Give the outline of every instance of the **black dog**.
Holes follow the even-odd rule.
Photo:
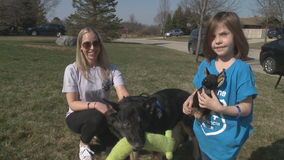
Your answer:
[[[154,95],[143,94],[136,96],[132,96],[124,98],[120,102],[116,103],[105,100],[108,108],[108,111],[106,115],[110,128],[115,135],[120,138],[126,137],[129,143],[133,148],[134,151],[138,151],[142,149],[145,143],[145,132],[155,133],[164,135],[166,130],[172,130],[173,136],[175,140],[175,149],[186,139],[190,136],[194,144],[193,148],[193,157],[198,160],[199,156],[199,150],[198,143],[192,128],[194,119],[194,116],[190,115],[187,116],[183,114],[182,110],[183,102],[191,95],[187,92],[179,89],[167,89],[156,92]],[[157,159],[162,159],[163,155],[162,153],[157,153],[153,152],[154,157]],[[185,125],[184,120],[187,120]]]
[[[202,87],[197,90],[201,93],[202,93],[202,88],[204,88],[205,92],[208,96],[212,98],[211,91],[212,90],[214,90],[222,85],[225,79],[225,71],[223,70],[218,76],[216,75],[210,74],[210,73],[206,67],[205,69],[205,77],[202,82]],[[202,121],[205,120],[206,116],[207,116],[210,114],[211,110],[204,108],[200,108],[198,98],[197,92],[193,97],[193,101],[192,108],[194,112],[194,116],[200,120]]]

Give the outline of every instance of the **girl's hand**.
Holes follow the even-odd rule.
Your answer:
[[[193,114],[192,106],[193,102],[193,97],[191,94],[191,97],[190,95],[184,103],[183,106],[183,113],[187,115],[192,114]]]
[[[101,113],[106,114],[106,113],[108,110],[105,104],[98,102],[97,102],[93,105],[95,105],[94,108],[95,109],[96,109],[101,112]]]
[[[215,94],[213,90],[211,90],[211,92],[212,98],[208,96],[205,92],[204,87],[202,90],[202,97],[199,91],[197,91],[198,96],[199,104],[201,108],[206,108],[214,111],[219,112],[221,111],[223,107],[220,103],[218,98]]]

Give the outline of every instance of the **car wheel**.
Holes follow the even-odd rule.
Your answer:
[[[172,37],[173,35],[171,33],[169,37]]]
[[[190,44],[188,48],[188,51],[189,53],[194,55],[195,54],[193,48],[191,44]]]
[[[274,37],[269,37],[267,38],[272,39]]]
[[[59,37],[63,34],[61,32],[57,32],[56,35],[58,37]]]
[[[32,31],[31,35],[33,36],[37,36],[37,34],[38,36],[37,31]]]
[[[263,63],[263,68],[266,73],[272,74],[276,72],[276,64],[274,59],[270,57],[269,57],[265,59]]]

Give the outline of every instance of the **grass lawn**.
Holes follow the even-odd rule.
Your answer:
[[[70,131],[65,122],[65,114],[68,109],[65,95],[61,93],[64,69],[69,64],[74,62],[75,58],[75,47],[71,46],[57,46],[55,43],[56,37],[8,37],[1,36],[0,39],[0,74],[1,72],[0,83],[1,88],[0,97],[0,159],[15,159],[28,160],[39,159],[48,160],[52,159],[65,160],[69,160],[78,159],[78,155],[79,135]],[[195,56],[162,47],[141,44],[115,43],[107,43],[106,46],[110,54],[111,61],[117,65],[123,74],[128,89],[132,95],[137,95],[143,92],[147,92],[151,94],[159,90],[167,88],[179,88],[190,92],[194,91],[194,86],[192,80],[198,69],[199,63],[193,63]],[[278,160],[284,158],[284,123],[283,118],[284,109],[283,105],[284,101],[281,87],[274,89],[277,78],[266,74],[254,72],[256,83],[256,89],[259,94],[254,102],[254,119],[252,123],[254,130],[251,136],[244,145],[239,155],[238,160]],[[191,160],[192,146],[191,139],[182,145],[174,154],[174,160]],[[96,153],[94,159],[99,160],[105,159],[106,155],[97,143],[93,142],[93,148]],[[139,159],[144,160],[151,160],[151,155],[146,152],[142,152]],[[110,101],[118,101],[114,91],[112,92]],[[204,59],[199,56],[200,63]]]

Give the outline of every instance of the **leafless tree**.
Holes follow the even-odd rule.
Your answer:
[[[55,16],[54,15],[54,14],[57,7],[61,1],[62,0],[40,0],[42,5],[45,7],[45,12],[47,13],[47,17],[46,18],[48,19]]]
[[[135,27],[136,25],[135,24],[137,23],[135,17],[135,16],[133,13],[129,15],[129,18],[130,28],[129,28],[132,34],[132,38],[133,36],[134,31],[135,33]]]
[[[280,26],[283,27],[283,20],[284,8],[283,10],[284,6],[284,0],[276,0],[276,5],[277,9],[276,7],[277,13],[276,17],[279,17],[281,23]]]
[[[167,19],[168,14],[169,16],[170,10],[170,4],[169,0],[160,0],[159,4],[158,13],[154,18],[154,22],[159,24],[162,25],[162,33],[164,38],[165,38],[164,35],[164,29]]]
[[[198,62],[198,58],[200,49],[201,36],[202,28],[203,28],[205,23],[204,21],[204,17],[207,15],[212,15],[217,12],[220,11],[235,11],[235,12],[240,8],[239,5],[240,0],[181,0],[180,3],[184,5],[182,6],[188,6],[191,10],[192,12],[199,13],[194,15],[198,15],[197,17],[193,17],[198,23],[199,32],[199,36],[198,41],[196,52],[195,62]]]
[[[273,0],[256,0],[255,3],[256,9],[254,9],[254,12],[258,14],[256,15],[260,15],[266,18],[265,23],[265,33],[267,33],[268,24],[269,20],[270,17],[275,15],[276,11],[275,13],[276,10],[272,11],[271,9],[271,5],[274,4],[275,1]],[[266,44],[267,40],[267,36],[265,36],[265,39],[264,41]]]

